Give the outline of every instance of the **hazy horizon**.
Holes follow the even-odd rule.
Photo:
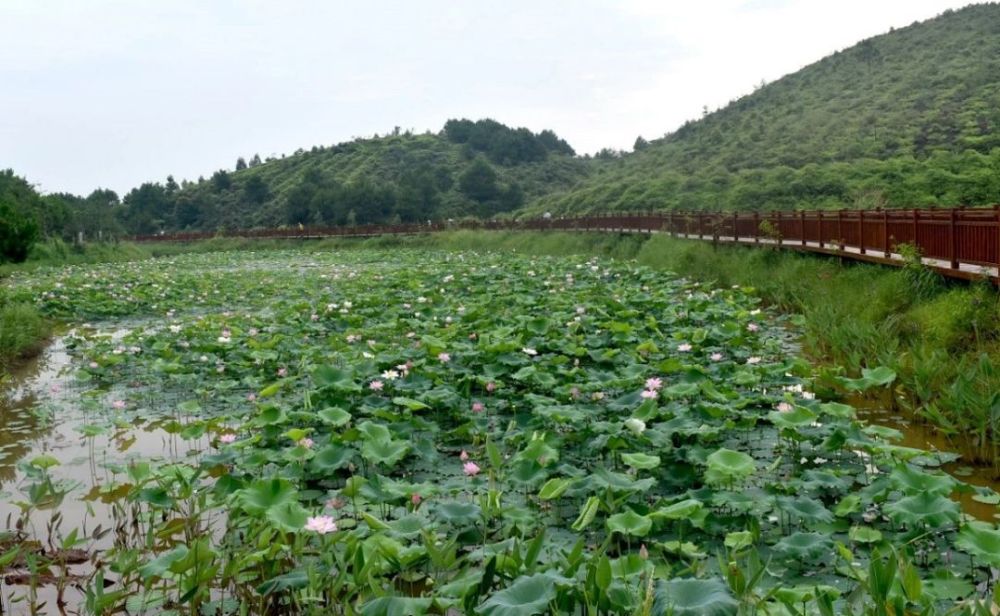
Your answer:
[[[132,3],[122,0],[88,2],[13,0],[0,6],[0,76],[8,86],[0,101],[0,168],[11,168],[46,192],[86,193],[101,186],[123,193],[143,182],[205,178],[218,168],[232,169],[238,156],[275,156],[393,130],[438,131],[448,118],[492,118],[512,126],[554,130],[583,155],[604,148],[629,149],[638,135],[653,140],[700,116],[703,106],[714,110],[748,93],[763,80],[770,82],[862,40],[968,4],[941,0],[814,2],[783,0],[719,0],[688,7],[648,0],[527,3],[382,2],[361,4],[301,2]]]

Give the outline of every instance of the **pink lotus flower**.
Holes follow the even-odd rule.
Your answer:
[[[687,352],[691,351],[692,347],[692,345],[688,343],[684,343],[679,345],[678,344],[677,350],[680,352]]]
[[[224,444],[231,444],[237,440],[237,436],[231,433],[222,434],[219,438],[219,441]]]
[[[790,412],[793,410],[793,406],[787,402],[780,402],[777,406],[777,411],[784,413],[786,412]]]
[[[662,386],[662,379],[657,377],[653,377],[646,380],[645,387],[649,390],[659,390]]]
[[[252,392],[247,395],[247,401],[250,402],[255,402],[257,398],[256,393]]]
[[[318,321],[319,319],[319,315],[315,313],[312,313],[310,317],[312,322]]]
[[[759,326],[756,323],[752,322],[747,325],[747,330],[751,332],[756,332],[759,330]]]
[[[445,363],[449,362],[451,359],[450,353],[442,352],[438,354],[437,358],[441,363]]]
[[[258,335],[259,331],[257,328],[250,328],[248,331],[249,336],[253,337],[254,336]]]
[[[125,409],[127,405],[127,403],[123,400],[116,400],[112,402],[112,408],[116,409],[117,410]]]
[[[92,361],[89,364],[89,368],[92,369],[97,369],[99,366],[98,362]]]
[[[474,412],[479,413],[484,411],[485,407],[483,403],[478,401],[477,401],[473,403],[471,408],[472,412]]]
[[[569,394],[571,399],[575,399],[579,398],[581,393],[579,388],[575,386],[570,389]]]
[[[278,369],[277,374],[278,377],[285,377],[287,374],[287,368],[283,367],[282,367]]]
[[[463,449],[460,454],[459,457],[462,462],[469,460],[469,457],[466,451]]]
[[[644,560],[648,560],[649,556],[648,549],[644,543],[640,545],[639,555],[640,559]]]
[[[337,526],[333,518],[329,516],[321,515],[322,516],[309,517],[305,526],[305,530],[316,532],[320,534],[324,534],[337,531]]]
[[[640,394],[642,398],[650,400],[655,400],[658,396],[658,392],[654,390],[645,390]]]
[[[381,391],[384,386],[383,382],[379,380],[374,380],[369,383],[369,389],[373,391]]]
[[[310,438],[306,437],[301,439],[297,442],[298,445],[306,449],[310,449],[314,446],[314,441]]]
[[[471,477],[476,475],[481,471],[480,467],[476,463],[472,461],[468,461],[463,464],[463,471],[466,475]]]
[[[746,363],[751,365],[758,364],[761,362],[761,358],[759,357],[754,356],[747,359]]]
[[[495,391],[497,385],[493,382],[491,381],[486,384],[486,388],[487,392],[491,393]]]
[[[468,335],[469,340],[473,340],[473,341],[477,339],[477,334],[474,332],[473,332]]]
[[[723,355],[720,353],[716,352],[716,353],[711,354],[710,359],[715,362],[721,361],[723,359]]]
[[[414,506],[415,507],[419,505],[422,499],[419,493],[413,493],[410,498],[411,502]]]

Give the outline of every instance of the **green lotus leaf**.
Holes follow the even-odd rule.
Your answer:
[[[730,593],[728,587],[720,579],[714,578],[704,579],[676,578],[669,580],[661,580],[656,586],[652,613],[676,616],[732,616],[738,613],[739,604]]]
[[[624,512],[613,515],[608,518],[606,525],[609,531],[632,536],[643,537],[647,535],[652,527],[652,520],[647,516],[637,514],[633,510],[629,509]]]
[[[706,460],[707,464],[707,469],[705,473],[705,480],[709,485],[718,486],[729,486],[749,478],[756,470],[756,465],[752,457],[744,453],[722,448],[709,455]]]
[[[351,414],[343,409],[336,407],[330,407],[320,410],[316,415],[325,423],[335,427],[339,427],[347,424],[352,418]]]
[[[732,550],[737,551],[752,546],[754,541],[752,532],[745,530],[727,533],[724,540],[724,546]]]
[[[893,487],[907,494],[916,494],[924,492],[937,495],[948,496],[959,483],[952,477],[944,473],[928,473],[904,463],[896,466],[890,474],[890,479]]]
[[[820,412],[825,415],[840,419],[854,419],[856,415],[856,409],[852,406],[845,404],[834,402],[826,402],[820,404],[818,407]]]
[[[433,600],[428,598],[401,597],[395,596],[386,596],[369,601],[360,607],[362,616],[422,616],[428,613],[433,604]]]
[[[628,466],[638,469],[650,469],[657,468],[660,464],[661,460],[659,456],[642,453],[622,453],[622,461]]]
[[[781,510],[804,522],[812,524],[821,523],[828,523],[833,522],[834,516],[820,501],[806,497],[782,497],[778,499],[778,505]]]
[[[956,547],[970,554],[981,563],[994,567],[1000,567],[1000,531],[988,525],[980,523],[971,523],[964,526],[959,532],[955,542]]]
[[[576,480],[568,478],[552,478],[543,485],[539,492],[539,498],[542,500],[550,500],[558,498],[563,495],[566,491]]]
[[[833,600],[840,596],[841,591],[832,586],[819,584],[820,585],[801,585],[789,587],[785,586],[778,587],[775,591],[775,597],[787,605],[798,606],[815,601],[820,596],[824,596],[828,599]]]
[[[351,460],[356,452],[352,449],[341,445],[331,444],[317,451],[315,455],[310,462],[311,467],[315,470],[325,472],[336,470],[345,467]]]
[[[47,454],[43,454],[35,457],[30,461],[30,465],[42,469],[47,469],[56,466],[60,464],[59,460],[53,456]]]
[[[883,534],[878,530],[868,526],[854,526],[849,529],[848,535],[849,539],[856,543],[876,543],[881,541]]]
[[[881,366],[876,368],[868,368],[862,369],[862,377],[855,379],[840,377],[836,378],[837,382],[847,390],[857,392],[862,392],[875,387],[883,387],[892,383],[896,378],[896,373],[888,367]]]
[[[485,616],[531,616],[549,612],[549,603],[556,598],[556,588],[550,575],[541,573],[530,576],[523,576],[515,580],[510,586],[493,594],[477,608],[477,612]]]
[[[797,532],[783,538],[772,547],[774,551],[801,565],[812,563],[830,554],[834,545],[828,536],[813,532]]]
[[[404,407],[411,411],[416,411],[430,409],[430,406],[418,400],[406,397],[394,397],[392,400],[393,404]]]
[[[926,526],[932,528],[940,528],[944,526],[957,523],[959,516],[959,507],[957,503],[946,497],[928,492],[923,492],[912,496],[906,497],[885,506],[885,511],[895,523],[910,526]]]
[[[580,532],[591,523],[595,517],[600,505],[600,499],[595,496],[590,496],[581,508],[580,512],[571,527],[575,531]]]
[[[410,450],[410,446],[407,442],[400,440],[367,440],[362,443],[361,453],[362,457],[374,464],[380,464],[390,468],[394,466],[407,455]]]
[[[273,507],[292,502],[296,502],[296,490],[294,485],[288,480],[277,478],[253,481],[248,487],[237,492],[237,498],[245,510],[253,514],[262,513]]]
[[[794,430],[808,426],[815,422],[818,416],[813,411],[801,406],[797,406],[789,411],[770,411],[767,416],[769,421],[778,428]]]
[[[266,513],[266,517],[279,529],[286,532],[293,532],[302,530],[309,516],[309,512],[302,507],[299,502],[286,502],[270,507]]]
[[[477,523],[481,516],[481,508],[476,504],[457,501],[446,501],[438,503],[435,509],[435,513],[446,522],[456,526],[468,526]]]
[[[844,517],[861,510],[861,498],[855,494],[850,494],[852,495],[845,496],[837,505],[834,510],[835,515],[839,517]]]
[[[353,381],[353,372],[349,369],[341,368],[330,366],[319,366],[312,374],[313,380],[319,388],[328,388],[341,391],[350,392],[361,392],[361,387]]]

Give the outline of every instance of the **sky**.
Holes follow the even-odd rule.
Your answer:
[[[274,156],[393,130],[438,131],[448,118],[492,118],[512,126],[554,130],[582,154],[605,148],[630,149],[638,135],[655,139],[700,116],[704,107],[714,110],[766,83],[865,39],[969,3],[939,0],[357,0],[0,0],[0,169],[11,168],[43,191],[85,194],[100,186],[123,193],[145,181],[196,179],[221,168],[232,169],[238,156]]]

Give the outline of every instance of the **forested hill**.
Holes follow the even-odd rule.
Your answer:
[[[332,225],[420,221],[473,216],[488,217],[517,209],[548,191],[573,186],[588,173],[590,166],[563,140],[549,130],[536,134],[524,128],[513,129],[492,120],[449,120],[439,133],[413,134],[397,130],[385,136],[360,139],[328,147],[316,147],[284,157],[262,161],[256,156],[238,160],[234,171],[221,170],[204,180],[179,186],[174,182],[144,184],[123,197],[121,218],[126,230],[136,233],[182,230],[208,230],[296,225]]]
[[[983,204],[1000,202],[1000,4],[968,6],[861,42],[770,84],[656,141],[637,140],[635,151],[600,169],[571,190],[556,192],[531,202],[525,211],[582,212],[609,209],[726,209]]]

